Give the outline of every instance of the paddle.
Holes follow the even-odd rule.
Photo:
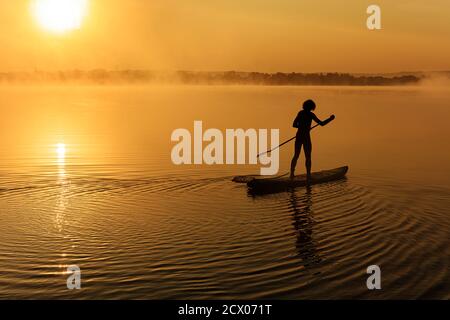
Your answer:
[[[288,143],[296,138],[296,136],[295,136],[287,140],[276,147],[272,149],[262,153],[258,154],[257,157],[258,158],[262,155],[268,153],[269,153],[275,150]],[[310,131],[320,125],[318,124],[317,124],[312,127],[311,127]],[[329,121],[330,123],[333,119],[334,121],[334,116],[332,119],[331,116]]]

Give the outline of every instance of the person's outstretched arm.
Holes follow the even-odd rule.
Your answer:
[[[335,119],[335,116],[333,115],[329,117],[329,118],[324,121],[321,121],[313,112],[312,117],[313,115],[313,120],[321,126],[324,126],[330,122]]]

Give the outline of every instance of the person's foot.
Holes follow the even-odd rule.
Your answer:
[[[294,173],[292,171],[290,174],[290,178],[292,181],[295,177]]]

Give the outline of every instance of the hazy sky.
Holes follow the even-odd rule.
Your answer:
[[[89,11],[80,29],[63,34],[52,34],[38,25],[31,12],[29,0],[0,0],[0,19],[2,26],[0,33],[0,71],[108,68],[112,69],[137,68],[153,69],[279,71],[313,72],[318,71],[359,72],[384,72],[422,70],[450,70],[450,0],[379,0],[375,1],[357,0],[194,0],[90,0]],[[369,31],[366,27],[366,7],[371,4],[379,4],[382,10],[382,31]]]

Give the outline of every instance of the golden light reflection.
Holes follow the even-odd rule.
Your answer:
[[[68,31],[80,28],[84,18],[87,14],[88,0],[33,0],[31,8],[33,15],[40,26],[49,31],[56,33],[64,33]]]
[[[57,176],[58,185],[60,186],[59,195],[57,198],[56,209],[55,221],[55,226],[59,233],[62,233],[64,224],[66,207],[68,202],[67,195],[69,185],[66,178],[65,157],[66,159],[66,144],[62,143],[56,144],[57,164],[58,167]]]
[[[57,155],[58,163],[62,163],[65,162],[66,152],[66,145],[63,143],[58,143],[56,146],[56,151]]]

